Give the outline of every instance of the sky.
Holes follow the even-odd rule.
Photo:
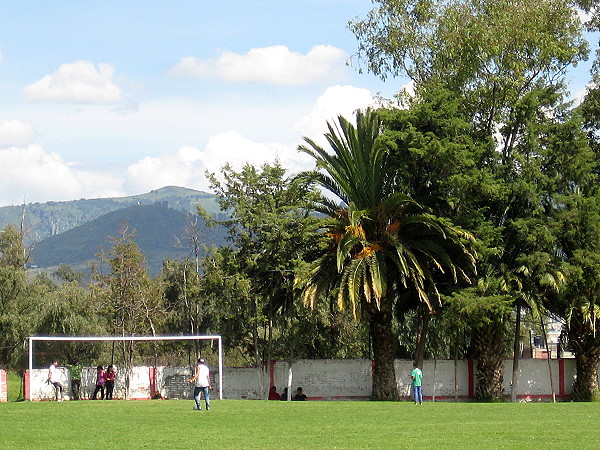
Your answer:
[[[314,167],[310,158],[296,151],[304,136],[321,141],[327,122],[340,114],[350,118],[355,110],[374,104],[374,97],[391,98],[408,80],[390,77],[384,82],[347,64],[357,47],[355,36],[346,28],[349,20],[366,15],[373,5],[370,0],[222,0],[214,3],[195,0],[105,0],[96,3],[77,0],[18,0],[0,5],[0,206],[27,203],[141,194],[168,185],[211,191],[204,172],[217,173],[226,162],[238,170],[245,162],[257,165],[277,160],[292,173]],[[573,78],[572,91],[581,93],[588,78],[589,65],[581,64]]]

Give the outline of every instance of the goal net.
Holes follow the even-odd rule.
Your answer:
[[[220,335],[205,335],[203,336],[197,335],[175,336],[126,336],[122,337],[106,336],[31,336],[28,338],[29,342],[28,358],[29,372],[29,377],[28,386],[29,396],[28,400],[32,401],[32,386],[33,362],[35,350],[35,342],[45,342],[63,341],[74,342],[78,341],[99,342],[116,342],[149,341],[216,341],[218,345],[218,383],[219,399],[223,399],[223,366],[222,339]]]

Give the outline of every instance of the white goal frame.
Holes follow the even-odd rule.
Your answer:
[[[192,340],[217,340],[218,344],[219,388],[219,399],[223,400],[223,366],[222,343],[222,337],[219,335],[178,335],[174,336],[127,336],[123,337],[105,336],[31,336],[28,338],[29,342],[29,349],[28,353],[29,365],[29,401],[32,401],[32,390],[31,382],[33,370],[33,353],[35,341],[152,341],[171,340],[175,341]]]

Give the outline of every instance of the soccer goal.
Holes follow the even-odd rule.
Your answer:
[[[223,366],[222,339],[220,335],[207,335],[203,336],[197,335],[175,336],[130,336],[122,337],[106,336],[102,337],[86,336],[29,336],[29,343],[28,360],[29,366],[29,400],[32,400],[32,381],[33,366],[34,344],[37,341],[130,341],[184,341],[207,340],[216,340],[218,344],[218,361],[219,399],[223,400]]]

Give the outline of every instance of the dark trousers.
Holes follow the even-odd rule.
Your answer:
[[[63,387],[61,383],[59,382],[52,382],[54,388],[55,394],[55,399],[57,402],[60,398],[62,401],[62,395]]]
[[[105,385],[106,391],[106,399],[113,399],[114,381],[106,381]]]
[[[101,394],[101,399],[104,399],[105,393],[104,389],[104,385],[96,385],[95,389],[92,396],[92,400],[96,400],[98,392],[102,393]]]
[[[78,379],[74,379],[72,380],[71,381],[71,386],[73,394],[73,399],[75,400],[79,400],[80,398],[80,391],[81,381]]]

